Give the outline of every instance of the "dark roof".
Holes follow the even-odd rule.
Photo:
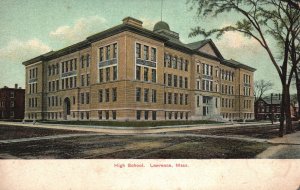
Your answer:
[[[179,39],[178,33],[169,30],[168,24],[162,21],[161,21],[156,24],[156,26],[159,29],[154,32],[144,28],[131,25],[131,24],[124,23],[95,34],[88,37],[85,40],[62,49],[57,51],[52,51],[34,58],[21,63],[26,66],[35,63],[39,61],[46,61],[57,58],[61,56],[66,55],[85,48],[89,47],[91,43],[98,41],[125,31],[129,31],[143,36],[163,42],[168,47],[173,48],[182,52],[192,54],[196,54],[201,56],[219,61],[223,64],[228,65],[232,67],[239,68],[243,68],[252,71],[257,70],[234,60],[225,60],[211,39],[208,39],[192,43],[186,44],[182,43]],[[200,52],[198,49],[209,43],[212,47],[217,55],[217,57],[204,52]],[[155,31],[155,26],[153,30]]]
[[[247,65],[241,63],[235,60],[231,59],[229,60],[224,60],[224,63],[227,64],[231,66],[235,66],[239,68],[241,68],[252,71],[252,72],[256,71],[256,69]]]
[[[153,31],[159,30],[163,29],[168,30],[170,31],[170,27],[169,26],[166,22],[162,21],[159,22],[154,25]]]
[[[271,96],[266,96],[268,97],[263,97],[259,98],[256,102],[261,101],[261,100],[265,102],[267,104],[271,104]],[[275,96],[275,94],[272,98],[272,104],[281,104],[281,100],[280,96]]]

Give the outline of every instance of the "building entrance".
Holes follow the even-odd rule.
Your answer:
[[[63,106],[64,114],[64,120],[67,120],[67,118],[70,114],[71,107],[70,100],[68,97],[64,99],[64,108]]]

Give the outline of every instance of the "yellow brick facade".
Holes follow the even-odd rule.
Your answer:
[[[55,52],[50,52],[28,61],[24,62],[26,72],[25,119],[70,120],[181,120],[190,119],[194,120],[209,119],[217,120],[230,119],[252,119],[254,110],[253,87],[253,73],[255,69],[241,64],[232,60],[225,60],[219,53],[212,41],[201,42],[197,45],[182,44],[175,32],[157,26],[154,32],[142,28],[142,22],[132,18],[125,18],[122,24],[101,33],[89,37],[84,41],[74,45]]]

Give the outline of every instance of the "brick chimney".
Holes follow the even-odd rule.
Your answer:
[[[15,84],[15,89],[18,89],[18,84]]]
[[[142,26],[143,22],[134,18],[130,17],[127,17],[122,20],[123,22],[123,24],[128,24],[138,27],[142,28]]]

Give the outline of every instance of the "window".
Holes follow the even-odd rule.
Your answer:
[[[113,66],[113,80],[117,80],[117,66]]]
[[[103,102],[103,90],[101,88],[98,93],[99,93],[99,102]]]
[[[102,111],[98,111],[98,116],[99,120],[102,120]]]
[[[138,110],[136,112],[136,119],[139,120],[140,120],[141,116],[141,112],[142,111]]]
[[[178,94],[176,93],[174,93],[174,104],[177,104],[178,96]]]
[[[14,101],[11,101],[10,103],[10,107],[13,108],[15,105]]]
[[[140,77],[141,73],[141,67],[140,66],[136,66],[136,80],[140,80],[141,79],[141,75]]]
[[[99,72],[99,82],[103,82],[103,69],[100,69]]]
[[[70,88],[73,88],[73,78],[71,76],[70,81]]]
[[[156,48],[153,48],[152,46],[151,51],[151,61],[156,62]]]
[[[136,101],[139,102],[141,101],[141,88],[136,88]]]
[[[152,120],[156,120],[156,111],[152,111]]]
[[[14,94],[15,95],[13,91],[11,92],[10,93],[10,98],[14,98]]]
[[[148,81],[148,71],[149,69],[145,67],[144,70],[144,81]]]
[[[178,67],[177,62],[177,57],[172,58],[174,59],[173,66],[174,69],[177,69],[177,65]]]
[[[189,78],[185,77],[185,88],[188,88],[188,79]]]
[[[74,86],[76,89],[77,85],[77,78],[78,77],[74,76]],[[59,83],[57,87],[59,90]]]
[[[168,86],[172,86],[172,75],[170,74],[168,74]]]
[[[99,56],[100,62],[104,61],[104,56],[103,58],[104,54],[104,49],[103,48],[104,47],[100,48],[99,52]]]
[[[177,75],[174,75],[173,78],[173,86],[176,87],[177,87]]]
[[[105,111],[106,119],[107,120],[109,120],[109,111]]]
[[[89,67],[90,63],[90,56],[91,55],[87,54],[86,59],[86,67]]]
[[[181,75],[179,78],[179,87],[182,88],[183,86],[183,77]]]
[[[116,120],[116,114],[117,116],[116,111],[112,111],[112,114],[113,120]]]
[[[201,65],[197,64],[197,73],[200,73],[200,66]]]
[[[148,60],[149,58],[149,47],[145,45],[144,46],[144,60]]]
[[[183,94],[180,94],[180,105],[183,105]]]
[[[90,74],[87,74],[86,77],[87,77],[87,81],[86,82],[88,87],[90,84]]]
[[[77,103],[76,102],[75,100],[76,100],[74,95],[73,97],[73,104]],[[57,100],[57,102],[58,102],[58,101]]]
[[[110,60],[110,46],[108,46],[110,45],[106,46],[106,60]]]
[[[89,104],[90,102],[90,93],[88,91],[86,94],[86,104]]]
[[[207,106],[203,106],[203,116],[207,116],[208,114],[208,107]]]
[[[172,104],[172,93],[168,92],[168,104]]]
[[[172,67],[172,63],[171,62],[172,58],[169,54],[167,57],[168,58],[168,62],[166,63],[168,63],[168,67],[171,68]]]
[[[144,114],[144,119],[147,120],[148,120],[149,111],[145,111]]]
[[[197,89],[200,90],[200,80],[197,80]]]
[[[84,86],[85,82],[85,78],[84,75],[81,75],[81,86]]]
[[[156,80],[156,69],[152,69],[152,82],[154,82],[155,84]]]
[[[185,71],[188,71],[188,68],[189,64],[187,60],[185,62]]]
[[[81,68],[84,68],[84,56],[81,56]],[[67,73],[67,68],[66,71]]]
[[[164,84],[166,84],[166,73],[164,73]]]
[[[117,88],[113,88],[112,91],[112,101],[115,101],[113,102],[117,101]]]
[[[74,62],[74,69],[77,70],[77,59],[75,57]]]
[[[174,69],[177,68],[177,59],[178,58],[174,57],[172,59],[172,66]]]
[[[136,44],[136,58],[141,58],[141,44],[137,43]]]
[[[166,104],[166,91],[164,94],[164,104]]]
[[[149,97],[149,89],[144,89],[144,102],[148,102],[149,100],[148,95]]]
[[[179,69],[182,70],[183,70],[184,61],[181,57],[179,60]]]
[[[105,89],[106,98],[105,96],[106,99],[106,102],[109,102],[109,89]]]
[[[113,58],[117,58],[117,43],[116,43],[114,44],[113,45]]]
[[[106,81],[110,81],[110,67],[107,67],[106,70]]]
[[[185,105],[188,105],[188,94],[185,94]]]
[[[84,104],[84,93],[81,93],[81,104]]]
[[[62,89],[66,88],[65,87],[64,83],[64,79],[62,79],[61,83],[62,81]],[[49,91],[50,91],[50,90],[49,89]]]
[[[59,90],[59,80],[56,80],[56,89]],[[74,82],[75,84],[75,81]]]
[[[14,117],[14,111],[10,111],[10,117]]]
[[[156,97],[157,91],[153,89],[152,90],[152,102],[155,103],[156,103]]]

